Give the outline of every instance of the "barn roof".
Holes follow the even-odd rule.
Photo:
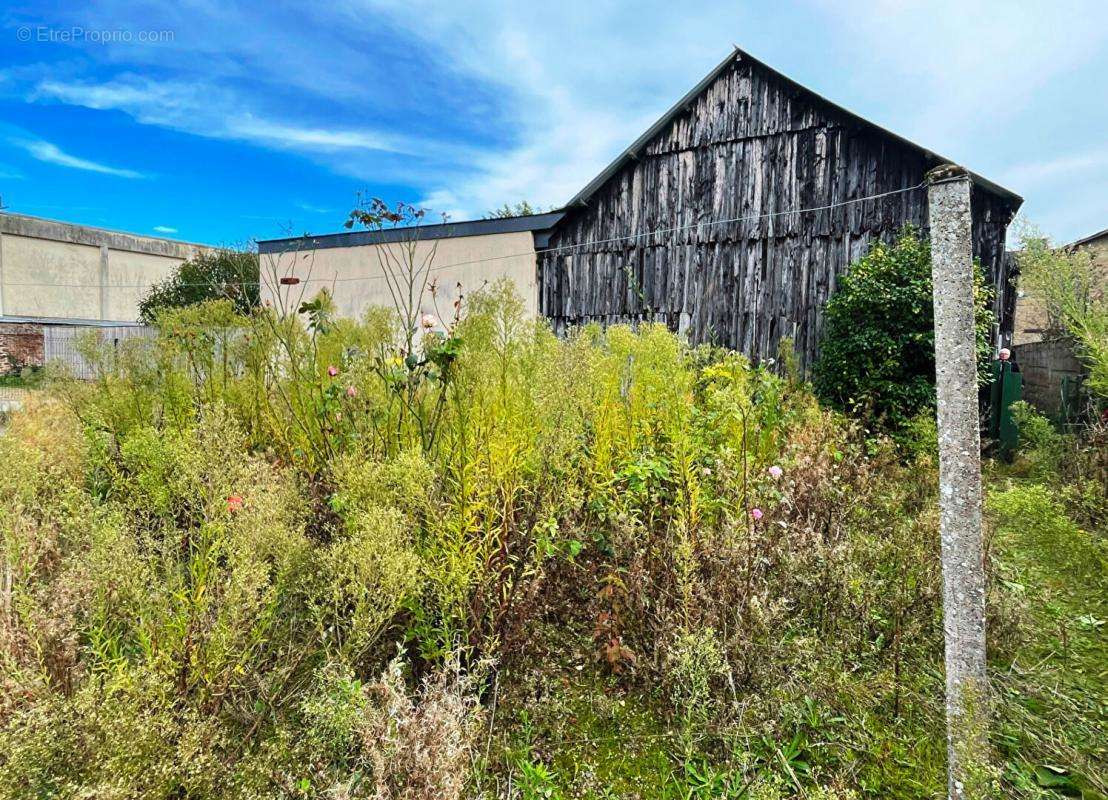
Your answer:
[[[608,180],[626,165],[635,159],[656,136],[662,132],[681,114],[687,110],[692,102],[726,71],[736,61],[751,63],[777,80],[784,83],[809,96],[814,100],[855,121],[919,152],[935,167],[951,160],[898,135],[830,101],[779,72],[740,48],[736,48],[674,105],[656,122],[627,148],[583,189],[567,203],[566,208],[587,204],[589,200]],[[1014,212],[1024,200],[1019,195],[971,171],[970,176],[977,186],[1012,203]]]
[[[1108,228],[1079,239],[1071,243],[1068,247],[1079,247],[1085,245],[1102,238],[1108,237]]]

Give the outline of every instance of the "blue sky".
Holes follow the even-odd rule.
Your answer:
[[[514,2],[485,3],[347,0],[326,4],[110,0],[82,3],[9,1],[0,13],[0,194],[11,211],[214,244],[339,229],[358,192],[413,202],[458,219],[476,217],[505,202],[562,204],[737,44],[830,99],[1024,195],[1024,215],[1061,242],[1108,228],[1108,3],[1004,0],[812,0],[808,2]]]

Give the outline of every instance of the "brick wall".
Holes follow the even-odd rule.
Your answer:
[[[44,363],[44,337],[42,325],[31,323],[0,323],[0,374],[18,373],[22,368],[30,366],[41,367]]]

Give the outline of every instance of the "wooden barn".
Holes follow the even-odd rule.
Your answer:
[[[724,344],[760,361],[776,356],[781,338],[791,337],[803,367],[816,358],[823,309],[840,275],[877,239],[889,240],[908,223],[927,233],[927,191],[921,185],[928,169],[949,161],[825,100],[737,48],[569,203],[538,254],[538,309],[560,332],[576,324],[657,321],[687,334],[691,341]],[[1023,200],[1017,195],[975,174],[972,200],[974,252],[996,288],[995,308],[1001,341],[1010,338],[1016,296],[1004,257],[1006,228]]]

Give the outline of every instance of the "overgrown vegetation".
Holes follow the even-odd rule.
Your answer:
[[[1021,272],[1021,282],[1029,291],[1029,295],[1044,304],[1047,316],[1048,336],[1067,336],[1075,342],[1077,352],[1089,369],[1089,388],[1102,397],[1108,397],[1108,271],[1097,268],[1089,251],[1055,248],[1046,237],[1029,228],[1022,234],[1018,260]]]
[[[286,317],[271,307],[240,313],[226,298],[159,314],[160,336],[87,352],[99,376],[87,384],[61,380],[14,419],[0,442],[0,533],[3,545],[0,630],[0,797],[767,798],[935,797],[946,785],[934,426],[917,417],[900,448],[819,405],[805,386],[754,367],[735,353],[686,346],[661,327],[588,329],[560,341],[503,284],[473,295],[446,326],[375,309],[358,321],[333,319],[326,294]],[[990,555],[995,761],[1005,797],[1106,793],[1105,582],[1103,448],[1040,429],[1028,452],[995,481],[990,503],[996,524]],[[1039,465],[1063,445],[1068,448],[1065,483]]]
[[[1099,798],[1108,796],[1108,647],[1108,428],[1102,422],[1078,435],[1057,433],[1049,422],[1024,404],[1017,410],[1023,449],[1012,466],[996,464],[987,508],[995,522],[994,548],[997,554],[994,591],[1018,612],[1004,634],[1006,669],[995,670],[994,691],[1000,712],[994,737],[1014,791],[1033,796],[1036,789],[1048,796]]]
[[[44,375],[41,368],[31,367],[24,367],[16,373],[0,374],[0,388],[29,389],[38,388],[43,385]]]
[[[820,358],[814,369],[814,386],[820,397],[837,408],[871,420],[883,429],[896,432],[906,430],[917,415],[934,410],[935,396],[934,328],[930,244],[909,227],[891,244],[878,242],[844,274],[827,304]],[[994,320],[990,310],[991,294],[978,264],[975,273],[977,351],[981,380],[985,382],[991,353],[990,331]]]
[[[513,205],[506,202],[501,206],[492,210],[484,215],[484,219],[504,219],[521,216],[527,216],[545,213],[556,209],[553,208],[545,209],[540,206],[533,206],[526,200],[521,200]]]
[[[259,303],[259,262],[257,253],[248,249],[221,249],[200,253],[179,266],[160,283],[152,287],[139,303],[140,318],[147,324],[152,324],[163,310],[181,308],[216,299],[228,299],[238,313],[249,314]]]

